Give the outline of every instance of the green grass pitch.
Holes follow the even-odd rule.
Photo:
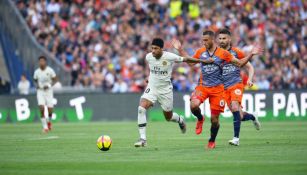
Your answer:
[[[205,150],[209,131],[209,124],[207,119],[204,131],[200,137],[194,134],[195,122],[188,122],[188,131],[185,135],[181,134],[177,124],[164,122],[149,122],[148,127],[148,148],[134,148],[133,145],[139,136],[135,122],[62,123],[55,123],[53,132],[46,134],[41,134],[41,128],[40,123],[24,124],[0,124],[0,174],[8,175],[12,174],[39,175],[90,174],[130,175],[143,174],[149,175],[153,174],[164,175],[194,175],[198,174],[231,175],[292,175],[307,174],[307,122],[299,121],[283,122],[262,122],[262,131],[256,131],[250,122],[242,123],[240,147],[228,146],[228,141],[232,136],[232,122],[222,122],[220,131],[217,140],[217,148],[213,150]],[[111,151],[103,152],[96,148],[96,139],[102,134],[110,135],[113,140]]]

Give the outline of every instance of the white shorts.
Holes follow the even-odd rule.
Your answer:
[[[141,100],[142,98],[150,101],[154,104],[155,104],[157,100],[160,103],[161,107],[164,111],[168,112],[173,110],[173,93],[172,88],[171,86],[171,90],[169,90],[165,93],[158,92],[153,89],[149,87],[147,87],[144,92],[142,96],[141,95]]]
[[[53,91],[51,90],[37,90],[37,97],[38,105],[41,106],[47,106],[49,108],[53,108],[54,104],[53,106]]]

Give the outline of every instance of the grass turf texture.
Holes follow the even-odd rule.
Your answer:
[[[134,148],[132,144],[139,138],[135,122],[64,123],[56,123],[52,132],[48,134],[40,134],[41,128],[40,123],[28,124],[0,124],[0,174],[10,175],[29,174],[59,175],[66,174],[109,174],[113,175],[118,174],[159,174],[163,175],[170,174],[176,175],[185,174],[213,174],[260,175],[273,174],[277,175],[302,174],[307,174],[307,122],[263,122],[261,131],[256,131],[250,122],[242,123],[240,146],[236,147],[228,145],[228,141],[232,136],[232,122],[222,122],[217,141],[217,148],[213,150],[205,150],[209,133],[209,127],[207,119],[202,135],[198,136],[194,134],[195,122],[189,122],[187,135],[181,134],[177,124],[164,122],[151,122],[148,126],[148,148]],[[111,150],[105,153],[97,149],[96,140],[102,134],[107,134],[114,140]]]

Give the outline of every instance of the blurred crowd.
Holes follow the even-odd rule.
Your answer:
[[[204,29],[211,29],[215,31],[226,26],[233,32],[233,45],[237,46],[247,53],[251,50],[253,44],[261,44],[266,48],[263,56],[253,58],[252,63],[255,68],[254,85],[251,89],[290,89],[307,88],[307,1],[297,0],[221,0],[217,1],[179,0],[88,0],[17,0],[16,4],[39,43],[45,47],[71,71],[72,80],[70,85],[81,90],[83,87],[100,88],[107,92],[141,92],[146,85],[144,80],[148,73],[146,64],[144,60],[145,56],[149,51],[150,41],[155,37],[160,37],[167,41],[176,38],[182,41],[187,52],[192,55],[194,51],[202,45],[200,38]],[[174,90],[186,92],[192,91],[197,82],[200,69],[196,66],[190,67],[184,63],[174,66],[173,80]],[[165,50],[173,51],[169,42],[166,42]],[[243,69],[242,76],[246,76]]]

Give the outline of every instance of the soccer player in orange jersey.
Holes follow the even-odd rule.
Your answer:
[[[223,97],[224,93],[224,89],[222,73],[222,66],[226,63],[231,63],[236,65],[240,67],[246,64],[252,57],[254,55],[259,53],[261,49],[258,47],[253,47],[251,54],[244,58],[240,60],[231,55],[228,51],[218,47],[218,46],[215,42],[215,32],[208,30],[203,32],[202,40],[204,46],[198,49],[195,53],[193,57],[197,59],[206,60],[213,58],[214,62],[210,64],[201,64],[201,74],[199,79],[198,86],[194,89],[196,90],[192,93],[190,107],[192,114],[197,117],[198,120],[196,126],[196,134],[200,134],[202,131],[202,127],[204,120],[199,107],[208,97],[209,99],[211,114],[211,135],[208,143],[207,148],[211,149],[215,148],[215,140],[220,126],[219,121],[219,117],[220,113],[224,111],[224,107],[225,103]],[[178,40],[173,40],[172,44],[175,49],[177,49],[182,56],[187,55],[184,51],[183,48]]]
[[[252,114],[247,113],[242,111],[241,104],[242,99],[243,95],[244,86],[240,74],[240,67],[237,66],[230,63],[226,63],[223,67],[223,75],[224,87],[225,91],[224,96],[226,102],[233,114],[234,135],[233,139],[229,141],[229,144],[237,146],[239,145],[239,137],[241,121],[245,121],[252,120],[256,129],[259,130],[260,128],[260,124],[257,117]],[[220,47],[224,49],[229,51],[233,56],[239,59],[244,58],[244,53],[240,49],[231,46],[231,34],[229,30],[225,29],[220,29],[218,32],[217,40]],[[249,70],[249,78],[247,82],[248,86],[252,86],[252,78],[254,73],[253,66],[248,62],[245,67]]]

